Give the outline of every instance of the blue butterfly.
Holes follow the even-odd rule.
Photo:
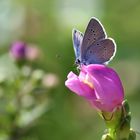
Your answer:
[[[91,18],[86,29],[85,34],[84,34],[79,31],[75,29],[73,29],[72,34],[74,50],[76,58],[76,64],[78,65],[85,64],[83,65],[96,64],[106,64],[110,61],[112,60],[115,55],[116,51],[116,44],[114,40],[110,38],[107,38],[106,32],[105,31],[102,25],[99,20],[95,18]]]

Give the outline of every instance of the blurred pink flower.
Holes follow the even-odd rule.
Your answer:
[[[96,64],[90,64],[92,65],[84,66],[84,64],[81,68],[81,70],[79,76],[76,75],[72,72],[69,73],[66,81],[65,84],[69,89],[77,94],[77,95],[82,96],[86,99],[98,110],[104,111],[107,112],[111,112],[117,107],[121,105],[124,98],[124,93],[122,84],[119,77],[116,72],[112,69],[107,67],[107,66]]]
[[[11,45],[10,52],[10,54],[12,57],[13,58],[16,60],[26,60],[33,61],[37,59],[38,57],[39,59],[40,53],[39,47],[38,49],[35,45],[31,44],[27,44],[21,41],[17,41],[15,42]]]
[[[33,61],[39,58],[41,54],[40,50],[36,45],[32,44],[28,44],[28,46],[26,50],[26,56],[27,60],[32,61]]]
[[[13,58],[17,60],[24,59],[25,59],[26,55],[26,44],[25,43],[20,41],[18,41],[14,42],[11,46],[10,50],[10,54]]]
[[[45,74],[42,80],[42,82],[43,86],[47,88],[51,88],[56,87],[59,83],[59,79],[57,75],[53,73],[49,73]]]

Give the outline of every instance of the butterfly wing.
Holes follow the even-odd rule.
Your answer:
[[[98,41],[90,46],[87,51],[86,54],[84,61],[86,65],[91,64],[103,64],[108,62],[113,59],[114,55],[115,57],[116,49],[116,44],[114,40],[110,38],[106,38],[108,39],[103,39]]]
[[[79,31],[75,29],[72,30],[72,31],[73,45],[76,58],[76,59],[80,59],[81,43],[82,45],[83,38],[83,34]]]
[[[106,38],[106,34],[104,29],[101,23],[95,18],[91,18],[86,29],[83,39],[81,47],[81,58],[82,60],[85,56],[85,53],[87,50],[89,46],[90,46],[99,40]]]

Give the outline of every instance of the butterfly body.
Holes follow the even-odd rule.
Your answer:
[[[116,51],[116,45],[113,39],[107,37],[106,33],[101,23],[95,18],[91,18],[89,22],[84,35],[79,31],[75,29],[73,29],[73,43],[76,59],[76,64],[78,65],[82,65],[82,64],[86,65],[93,64],[105,64],[111,60],[114,56]]]

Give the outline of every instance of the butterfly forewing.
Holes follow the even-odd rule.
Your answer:
[[[77,59],[79,59],[80,55],[81,51],[80,53],[81,49],[81,46],[83,38],[83,34],[79,31],[75,29],[73,29],[72,33],[73,41],[73,45],[76,58]]]
[[[116,50],[116,45],[113,39],[109,38],[108,39],[104,39],[100,40],[93,44],[89,47],[86,53],[85,60],[83,60],[87,63],[85,64],[93,64],[93,63],[97,64],[101,64],[105,63],[109,61],[114,57]]]
[[[106,38],[106,34],[102,25],[96,18],[91,18],[91,20],[90,20],[85,32],[82,43],[81,48],[81,58],[82,60],[85,56],[85,53],[87,50],[89,46],[90,46],[99,40]]]

